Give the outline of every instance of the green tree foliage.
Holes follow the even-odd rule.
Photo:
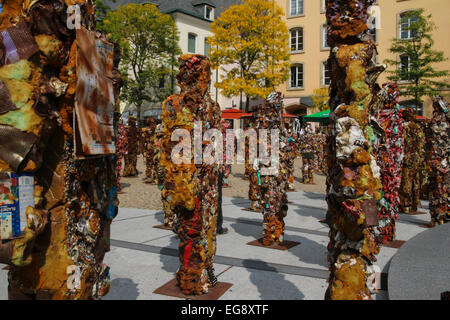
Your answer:
[[[327,86],[322,88],[318,88],[313,90],[313,93],[312,98],[315,104],[315,107],[320,111],[325,111],[329,109],[328,103],[329,99],[329,94]]]
[[[117,10],[107,12],[100,30],[106,32],[109,38],[120,45],[122,52],[121,69],[124,85],[122,89],[121,98],[136,105],[139,120],[141,115],[141,106],[146,101],[151,103],[160,102],[173,92],[173,85],[167,85],[175,75],[175,68],[177,64],[177,57],[181,52],[178,43],[179,37],[176,25],[171,16],[160,13],[154,4],[134,4],[130,3],[124,6],[119,6]]]
[[[283,11],[274,1],[266,0],[246,0],[242,4],[230,6],[219,18],[212,23],[211,30],[214,35],[207,40],[211,46],[210,59],[214,69],[220,68],[224,71],[225,75],[221,80],[215,84],[225,96],[230,97],[244,93],[247,97],[247,110],[249,105],[249,98],[260,96],[265,97],[288,78],[289,60],[288,42],[289,38],[288,30],[283,19]]]
[[[103,21],[106,16],[107,12],[111,10],[111,8],[107,5],[105,4],[103,0],[95,0],[95,8],[96,24],[96,28],[99,30],[103,28]],[[115,0],[113,0],[111,1],[115,3]]]
[[[387,71],[390,73],[389,80],[398,82],[400,93],[405,96],[410,96],[414,98],[416,106],[422,105],[422,97],[427,96],[433,96],[439,93],[438,89],[448,87],[447,82],[438,80],[449,75],[448,70],[435,70],[433,64],[445,61],[446,59],[443,52],[433,50],[434,41],[432,38],[432,31],[436,29],[430,15],[425,16],[423,9],[406,12],[401,18],[402,31],[407,32],[409,36],[407,40],[398,38],[392,40],[392,45],[389,52],[395,53],[399,58],[398,60],[392,60],[388,59],[384,62],[395,67],[395,71]]]

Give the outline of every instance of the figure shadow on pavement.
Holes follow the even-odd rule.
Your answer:
[[[235,173],[231,172],[231,175],[236,178],[243,179],[245,176],[245,174],[241,173]]]
[[[234,205],[240,208],[247,208],[251,206],[250,200],[247,199],[242,197],[234,197],[230,199],[233,206]]]
[[[137,300],[139,294],[139,290],[136,283],[132,279],[126,278],[118,278],[112,280],[110,290],[108,294],[102,299],[107,300]]]
[[[235,222],[229,225],[234,229],[234,231],[237,233],[245,237],[251,237],[257,239],[262,237],[262,221],[259,227],[257,225],[253,225],[244,223]],[[241,244],[245,246],[245,243]]]
[[[327,249],[325,245],[316,242],[305,237],[289,233],[290,234],[285,234],[284,239],[290,241],[300,242],[301,244],[292,248],[288,250],[289,253],[294,255],[298,257],[300,261],[310,264],[314,264],[326,267],[328,267],[328,263],[326,259]],[[263,230],[262,223],[258,226],[259,225],[242,224],[244,223],[235,222],[230,225],[234,230],[237,234],[247,237],[251,237],[255,239],[262,238],[263,234],[262,235]],[[246,245],[243,242],[242,245]],[[269,250],[274,250],[272,249],[266,249]]]
[[[130,187],[130,185],[132,184],[128,183],[121,182],[120,185],[121,185],[121,189],[123,190]]]
[[[415,216],[402,213],[399,213],[399,220],[398,218],[397,222],[405,223],[406,224],[420,226],[428,223],[430,219],[430,215],[427,213],[419,216]],[[422,217],[426,218],[424,220],[417,217]]]
[[[291,203],[287,205],[289,206],[288,207],[293,209],[294,213],[303,216],[301,217],[306,217],[310,216],[319,220],[324,219],[326,216],[327,208],[320,208],[309,206],[299,204],[295,203]],[[299,209],[295,209],[292,207],[295,207]]]
[[[322,193],[311,192],[309,191],[305,191],[304,194],[304,196],[310,199],[317,200],[326,200],[326,194]]]
[[[304,294],[292,283],[285,279],[285,275],[277,272],[275,268],[269,266],[266,262],[259,260],[244,260],[243,265],[250,273],[250,281],[257,287],[259,294],[260,300],[281,300],[285,299],[294,300],[301,300],[305,298]],[[264,267],[265,271],[252,269],[252,265],[256,262]]]
[[[159,211],[155,213],[155,217],[157,221],[161,224],[164,224],[164,211]]]
[[[324,267],[328,267],[328,263],[326,257],[328,251],[326,246],[317,242],[302,236],[290,234],[285,235],[284,239],[290,241],[300,242],[300,245],[294,247],[288,250],[293,254],[298,257],[300,261],[306,263],[319,265]]]
[[[159,254],[159,258],[163,265],[163,269],[168,272],[173,273],[175,277],[175,273],[177,271],[178,271],[179,266],[179,262],[178,255],[170,255]],[[178,252],[178,245],[179,241],[176,235],[172,233],[174,235],[169,238],[169,244],[164,248],[170,248],[176,251],[173,252]],[[173,231],[167,230],[167,232],[171,232]]]

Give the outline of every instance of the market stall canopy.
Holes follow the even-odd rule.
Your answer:
[[[329,121],[330,110],[325,110],[327,111],[322,111],[317,113],[306,116],[303,119],[307,122],[317,122],[327,124]]]
[[[222,113],[222,119],[240,119],[241,117],[245,117],[252,116],[252,113],[245,113],[240,110],[232,108],[221,111],[223,112]]]
[[[297,118],[297,116],[292,114],[285,113],[284,112],[282,116],[285,118]]]
[[[323,111],[313,114],[303,117],[306,122],[317,122],[325,124],[328,124],[329,122],[330,110],[325,110],[327,111]],[[416,115],[416,119],[419,121],[425,121],[428,119],[424,117],[419,115]]]

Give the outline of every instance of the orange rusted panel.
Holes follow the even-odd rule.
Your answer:
[[[113,122],[114,111],[115,107],[112,76],[114,51],[113,44],[96,36],[95,33],[84,28],[79,28],[76,33],[77,41],[77,65],[76,69],[77,77],[77,87],[75,100],[75,104],[77,128],[75,130],[76,153],[78,156],[93,155],[111,154],[115,153]]]

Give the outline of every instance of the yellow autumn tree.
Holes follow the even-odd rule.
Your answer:
[[[328,89],[327,87],[323,87],[323,88],[314,89],[313,92],[312,98],[315,104],[315,107],[320,111],[324,111],[329,109],[328,105],[329,95]]]
[[[273,0],[247,0],[240,4],[231,6],[217,19],[212,24],[211,29],[213,36],[208,39],[211,48],[209,53],[213,69],[220,68],[225,75],[214,85],[220,89],[222,94],[228,97],[245,94],[247,98],[246,111],[249,106],[249,100],[258,96],[265,97],[288,78],[289,66],[289,56],[288,45],[289,35],[287,27],[283,20],[283,11]]]

